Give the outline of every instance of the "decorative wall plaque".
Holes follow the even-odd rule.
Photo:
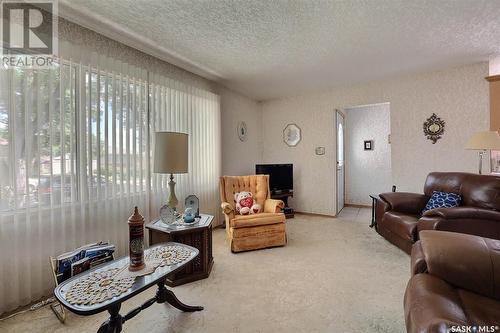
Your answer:
[[[247,140],[247,126],[245,122],[244,121],[240,121],[238,124],[237,128],[238,136],[240,140],[242,142]]]
[[[284,128],[283,133],[283,140],[288,146],[293,147],[297,146],[298,144],[301,140],[301,129],[296,124],[292,123],[293,124],[289,124]]]
[[[445,124],[445,122],[434,113],[433,113],[431,117],[430,117],[424,122],[423,127],[424,135],[434,144],[440,139],[444,132]]]

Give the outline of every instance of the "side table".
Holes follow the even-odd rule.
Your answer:
[[[149,246],[160,243],[171,242],[176,242],[191,246],[199,250],[199,255],[182,269],[168,276],[166,280],[166,284],[172,287],[202,279],[207,278],[211,271],[213,265],[212,242],[212,222],[214,217],[210,215],[201,214],[201,217],[196,219],[195,223],[165,224],[160,218],[146,225],[149,232]]]
[[[377,200],[379,200],[379,196],[375,194],[370,194],[372,195],[369,195],[372,200],[372,218],[371,223],[369,226],[369,227],[377,229],[376,220],[376,208]]]

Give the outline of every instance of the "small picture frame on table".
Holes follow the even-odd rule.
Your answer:
[[[195,214],[195,217],[200,217],[199,206],[199,200],[197,196],[193,195],[190,195],[185,198],[185,208],[192,208]]]

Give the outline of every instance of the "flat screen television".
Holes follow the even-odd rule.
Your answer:
[[[270,187],[271,193],[276,194],[285,193],[289,193],[293,192],[293,164],[256,164],[256,174],[268,174],[270,177]]]

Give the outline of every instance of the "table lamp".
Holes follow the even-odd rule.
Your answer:
[[[465,146],[465,149],[472,150],[479,150],[479,174],[482,174],[482,162],[483,156],[487,150],[500,150],[500,137],[497,131],[481,131],[483,132],[478,132],[471,137]]]
[[[169,188],[170,192],[167,206],[175,210],[178,203],[175,193],[175,184],[173,174],[188,173],[188,134],[184,133],[170,132],[156,132],[155,135],[154,160],[154,165],[153,172],[165,174],[170,174]]]

